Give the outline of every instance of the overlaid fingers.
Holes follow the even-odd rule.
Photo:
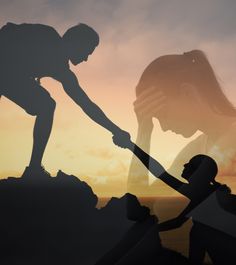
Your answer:
[[[152,96],[158,97],[164,95],[164,92],[163,94],[162,90],[156,88],[156,86],[151,86],[147,88],[142,91],[137,97],[137,99],[141,102],[145,100],[154,97]]]
[[[158,91],[159,91],[161,90],[157,90],[156,87],[157,86],[151,85],[153,86],[149,86],[148,88],[143,89],[141,93],[138,95],[138,98],[146,98],[148,95],[153,94]]]
[[[159,91],[155,91],[155,93],[149,93],[147,94],[145,93],[146,96],[140,95],[133,103],[135,108],[142,108],[144,106],[151,104],[152,102],[156,102],[156,104],[159,104],[165,101],[166,97],[163,92]],[[153,91],[152,89],[151,91]]]
[[[152,94],[149,94],[145,99],[142,95],[142,97],[138,97],[136,101],[134,103],[134,110],[137,115],[146,116],[152,116],[156,114],[161,109],[165,106],[166,102],[166,96],[161,92],[156,91],[158,92]]]
[[[135,112],[137,116],[138,115],[144,117],[151,117],[155,116],[159,111],[160,113],[160,110],[164,108],[166,104],[164,102],[156,104],[158,103],[154,102],[151,102],[151,104],[143,106],[142,108],[135,108]]]

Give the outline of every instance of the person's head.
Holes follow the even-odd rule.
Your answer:
[[[203,183],[209,183],[207,184],[214,183],[215,185],[215,178],[217,174],[218,170],[217,164],[216,164],[215,160],[208,156],[206,155],[200,154],[191,158],[189,162],[185,164],[184,163],[184,168],[181,176],[185,179],[190,183],[194,181],[194,182]]]
[[[224,94],[219,84],[212,68],[207,58],[203,52],[199,50],[194,50],[180,55],[170,55],[162,56],[153,61],[144,71],[136,88],[136,93],[137,97],[145,90],[151,87],[155,87],[157,91],[161,91],[166,97],[165,107],[158,111],[155,116],[159,121],[161,126],[164,131],[171,130],[186,137],[192,136],[199,128],[200,123],[205,122],[211,122],[206,119],[207,115],[203,115],[209,110],[220,115],[232,116],[236,116],[236,111]],[[155,95],[149,98],[155,99]]]
[[[68,29],[64,34],[62,38],[65,46],[67,50],[67,53],[71,62],[75,65],[76,65],[84,61],[87,61],[89,55],[93,53],[94,50],[99,43],[99,36],[97,32],[86,24],[81,23],[77,25]]]

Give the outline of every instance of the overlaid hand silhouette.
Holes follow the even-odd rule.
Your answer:
[[[166,98],[162,92],[157,90],[155,86],[152,86],[140,93],[137,98],[134,102],[133,104],[134,106],[134,110],[139,124],[145,123],[145,125],[149,125],[148,124],[152,127],[153,127],[152,119],[153,117],[157,117],[158,112],[165,106],[165,100]]]

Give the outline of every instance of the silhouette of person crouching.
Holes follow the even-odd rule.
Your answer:
[[[130,149],[141,161],[144,165],[152,174],[183,195],[187,197],[190,201],[187,206],[177,217],[159,224],[159,231],[165,231],[177,228],[184,224],[191,217],[189,213],[210,196],[215,191],[219,190],[229,194],[231,190],[225,185],[223,185],[215,181],[215,176],[217,175],[218,169],[216,162],[209,156],[200,154],[191,158],[189,162],[185,164],[181,177],[188,182],[183,182],[169,174],[162,166],[161,164],[150,156],[135,144],[130,141],[126,142],[117,142],[117,139],[113,139],[116,144],[120,143],[124,147]],[[233,258],[236,262],[235,251],[232,250],[236,247],[236,239],[223,232],[200,223],[192,218],[193,224],[190,235],[189,257],[191,264],[201,265],[207,252],[215,264],[224,264],[221,262],[227,262]],[[225,221],[219,216],[215,216],[220,222]],[[205,240],[205,242],[201,242],[201,240]]]
[[[29,165],[25,170],[22,177],[35,176],[46,177],[50,176],[41,164],[44,152],[50,135],[53,122],[53,117],[56,104],[49,94],[40,84],[40,78],[45,77],[50,77],[61,82],[65,91],[83,110],[91,119],[111,132],[116,137],[129,137],[128,133],[122,130],[106,117],[102,110],[88,98],[85,92],[81,88],[75,75],[69,68],[69,60],[75,65],[87,60],[89,55],[91,55],[99,43],[99,34],[87,25],[82,23],[68,29],[61,38],[55,29],[49,26],[40,24],[19,24],[8,23],[0,29],[0,66],[1,70],[0,79],[0,96],[3,95],[24,109],[28,114],[36,116],[33,135],[33,146],[31,158]]]

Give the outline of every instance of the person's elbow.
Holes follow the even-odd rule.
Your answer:
[[[69,84],[63,86],[65,93],[78,105],[83,109],[87,109],[85,108],[91,105],[91,102],[84,91],[78,86],[80,85],[75,85],[73,82],[70,86]]]
[[[176,229],[182,226],[185,221],[184,219],[180,218],[176,217],[178,218],[175,218],[171,220],[164,222],[160,224],[159,224],[158,228],[159,226],[159,231],[162,232],[162,231],[166,231],[174,229]]]
[[[75,86],[70,85],[66,84],[68,85],[63,85],[63,88],[65,92],[70,98],[74,99],[78,97],[78,92],[76,90]]]

